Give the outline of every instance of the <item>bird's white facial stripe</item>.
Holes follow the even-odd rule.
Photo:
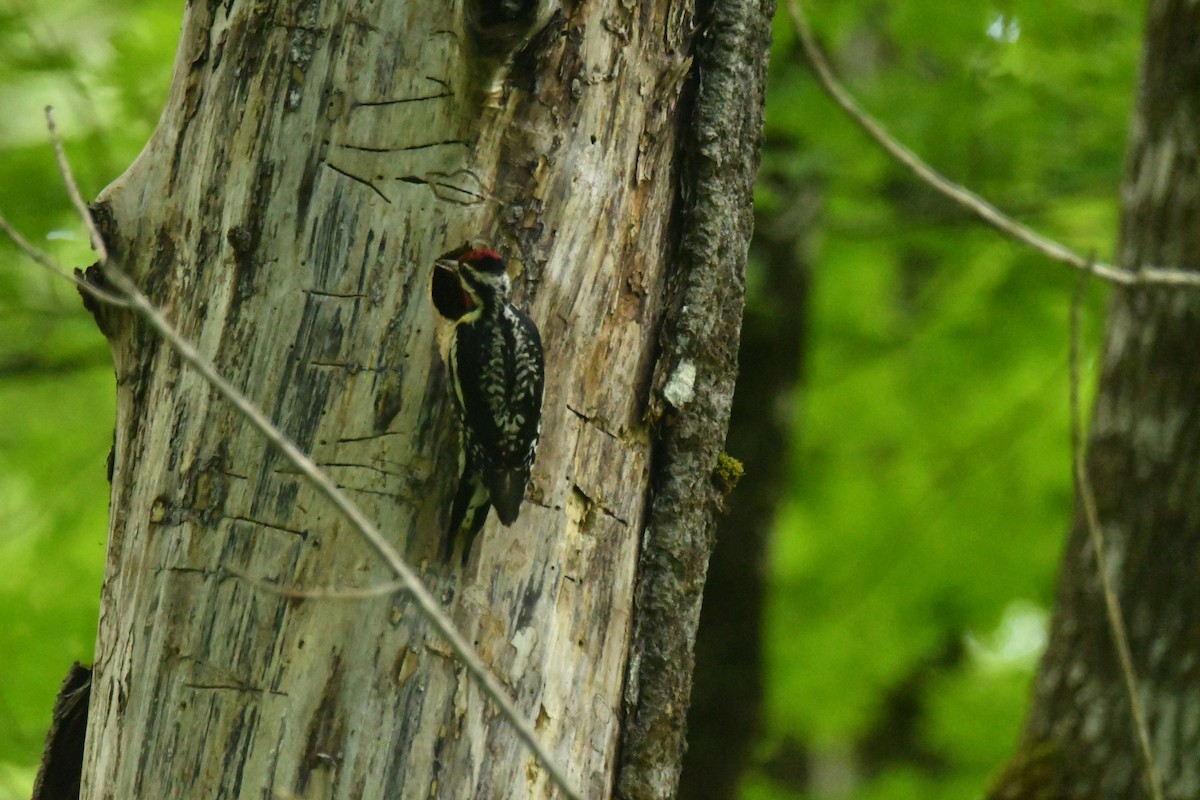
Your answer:
[[[487,287],[501,299],[506,300],[511,292],[511,283],[506,273],[495,274],[475,271],[462,264],[459,273],[465,286],[470,287],[473,292],[479,291],[474,287]]]

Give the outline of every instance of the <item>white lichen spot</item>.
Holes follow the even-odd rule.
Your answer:
[[[663,390],[663,396],[675,409],[680,409],[693,399],[695,391],[695,383],[697,372],[695,364],[689,360],[683,360],[677,367],[668,380]]]

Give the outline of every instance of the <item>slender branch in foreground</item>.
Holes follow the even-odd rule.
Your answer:
[[[1069,368],[1072,459],[1077,489],[1083,509],[1090,545],[1095,555],[1106,612],[1129,702],[1140,751],[1144,762],[1147,783],[1152,800],[1161,800],[1162,793],[1151,747],[1148,727],[1139,691],[1129,643],[1117,594],[1109,568],[1106,550],[1093,491],[1088,474],[1084,450],[1080,396],[1080,320],[1082,301],[1090,273],[1086,271],[1081,275],[1072,300],[1070,315],[1070,339]]]
[[[249,400],[220,375],[211,363],[180,335],[126,274],[108,259],[106,248],[88,208],[79,192],[56,130],[51,110],[47,108],[47,118],[61,173],[74,206],[85,222],[106,277],[125,297],[125,304],[145,319],[181,357],[244,416],[348,521],[398,578],[396,590],[409,592],[417,609],[447,643],[459,661],[542,765],[550,779],[570,800],[583,800],[561,768],[539,741],[531,725],[525,721],[502,685],[492,674],[416,574],[364,513],[341,492],[326,475]],[[59,274],[67,271],[33,248],[22,238],[14,237],[14,243],[39,264],[54,263]],[[100,301],[108,302],[110,295],[85,282],[78,283]]]
[[[60,137],[58,133],[53,108],[48,105],[45,110],[50,139],[54,150],[58,167],[67,189],[69,197],[80,215],[87,229],[92,246],[102,267],[107,267],[109,260],[108,250],[87,204],[84,200],[76,183]]]
[[[0,214],[0,231],[4,232],[17,247],[35,262],[61,277],[76,284],[79,288],[90,293],[104,302],[116,306],[125,307],[129,305],[125,300],[88,283],[64,268],[51,257],[37,248],[16,230],[11,225],[4,216]]]
[[[818,45],[798,0],[787,0],[788,10],[803,50],[812,67],[819,84],[835,103],[885,151],[935,190],[1007,236],[1068,267],[1094,275],[1112,283],[1128,286],[1149,284],[1194,287],[1200,287],[1200,271],[1146,267],[1131,270],[1109,264],[1094,262],[1061,244],[1042,235],[1008,216],[977,194],[943,176],[890,134],[883,125],[862,109],[838,81]]]

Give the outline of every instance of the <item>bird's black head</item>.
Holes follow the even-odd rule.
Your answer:
[[[438,311],[447,319],[469,321],[484,309],[497,309],[507,302],[510,291],[510,284],[503,258],[496,252],[490,249],[466,245],[446,253],[437,260],[433,275],[432,292],[434,304]]]

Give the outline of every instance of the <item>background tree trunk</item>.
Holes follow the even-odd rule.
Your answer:
[[[97,200],[97,217],[115,259],[187,337],[338,481],[415,564],[589,798],[612,794],[623,719],[638,722],[622,742],[623,782],[631,796],[665,796],[675,789],[694,631],[716,493],[708,480],[723,439],[733,375],[770,9],[751,3],[717,4],[696,16],[690,4],[593,3],[544,14],[526,4],[515,27],[474,7],[309,1],[285,5],[188,4],[168,107],[141,157]],[[526,797],[546,793],[546,777],[402,595],[354,603],[288,599],[259,591],[230,574],[234,571],[290,585],[350,587],[382,583],[391,577],[353,531],[143,323],[112,309],[99,317],[115,355],[118,402],[110,532],[83,782],[83,797]],[[522,517],[511,530],[489,521],[466,570],[437,558],[455,481],[457,441],[425,291],[433,257],[467,239],[496,243],[519,271],[517,301],[530,309],[547,345],[548,377],[540,453]],[[724,93],[721,107],[701,85],[693,114],[678,100],[693,80],[693,55]],[[490,67],[509,59],[514,66],[502,91],[485,91]],[[660,592],[660,581],[681,558],[683,582]],[[666,755],[647,781],[648,753]]]
[[[793,473],[793,449],[782,444],[796,442],[794,396],[803,381],[810,270],[805,254],[819,208],[819,194],[814,187],[786,187],[793,201],[782,210],[764,218],[758,215],[752,259],[758,274],[754,296],[747,303],[738,362],[746,367],[739,376],[728,433],[728,451],[743,463],[748,478],[729,499],[727,512],[719,519],[696,644],[695,686],[688,714],[688,747],[680,783],[680,797],[689,800],[722,800],[735,797],[761,729],[763,693],[763,619],[769,534]]]
[[[1132,651],[1139,692],[1146,709],[1152,748],[1166,799],[1200,797],[1200,693],[1200,628],[1195,624],[1200,603],[1200,495],[1200,294],[1184,288],[1114,289],[1086,461]],[[1147,797],[1145,772],[1105,612],[1094,558],[1079,503],[1062,570],[1049,644],[1036,680],[1033,705],[1021,749],[992,792],[994,798],[1063,797]],[[1132,125],[1118,262],[1134,270],[1140,266],[1195,267],[1200,247],[1200,143],[1195,132],[1200,129],[1200,6],[1180,0],[1151,0],[1138,102]]]

